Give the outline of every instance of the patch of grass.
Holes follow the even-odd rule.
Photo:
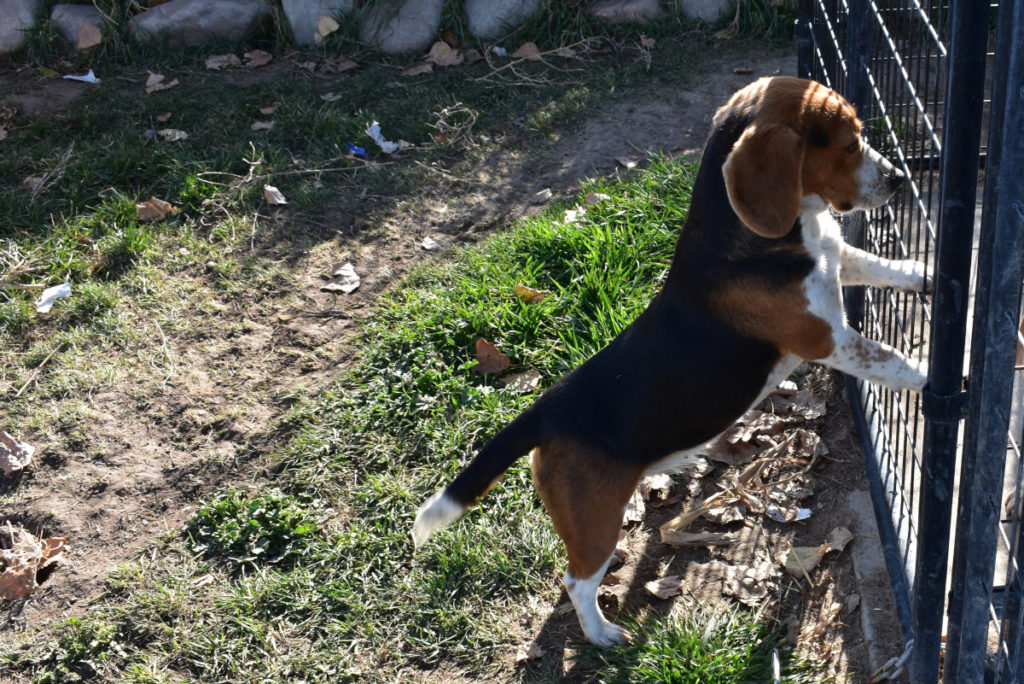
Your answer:
[[[611,682],[640,681],[685,684],[744,684],[748,682],[772,682],[772,652],[780,653],[786,682],[796,683],[822,682],[814,668],[798,660],[792,660],[783,649],[786,640],[780,631],[771,629],[754,614],[726,605],[686,608],[679,604],[667,617],[634,628],[634,633],[639,635],[636,642],[624,647],[605,650],[587,649],[587,653],[602,662],[602,680]]]
[[[206,557],[223,556],[236,564],[259,563],[279,563],[303,554],[315,540],[324,516],[331,514],[316,500],[303,505],[293,497],[273,491],[250,498],[238,491],[232,490],[220,494],[200,508],[192,517],[185,529],[193,552]]]

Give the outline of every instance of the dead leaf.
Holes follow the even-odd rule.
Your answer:
[[[436,241],[430,236],[426,236],[420,244],[421,248],[427,251],[438,251],[442,248],[441,244]]]
[[[205,67],[209,70],[220,70],[229,67],[236,67],[241,66],[241,60],[234,54],[225,54],[221,55],[215,55],[208,57],[205,61]]]
[[[710,508],[702,515],[705,519],[716,524],[725,525],[744,520],[746,516],[746,507],[741,504]]]
[[[732,503],[736,501],[736,497],[730,496],[723,490],[709,497],[699,506],[681,514],[661,525],[660,529],[663,542],[666,535],[686,530],[693,521],[711,509]]]
[[[81,51],[97,46],[102,43],[102,30],[90,21],[85,21],[77,32],[76,39],[76,50]]]
[[[320,288],[323,291],[333,292],[340,291],[346,294],[350,294],[360,286],[361,282],[361,278],[356,272],[352,263],[346,263],[335,265],[330,274],[331,278],[325,285]]]
[[[458,65],[463,63],[463,57],[459,51],[443,41],[436,41],[431,47],[427,54],[425,61],[439,66],[446,67]]]
[[[433,64],[426,62],[421,63],[405,69],[401,73],[402,76],[415,76],[432,72],[433,70]]]
[[[663,500],[669,496],[673,483],[671,476],[665,473],[657,473],[659,474],[650,475],[642,479],[638,486],[641,493],[645,500]]]
[[[11,548],[0,550],[0,563],[3,567],[3,571],[0,575],[0,598],[11,600],[22,600],[38,590],[37,575],[38,571],[60,561],[62,552],[66,545],[66,538],[55,538],[39,539],[22,528],[15,528],[8,522],[6,526]]]
[[[281,192],[276,187],[268,185],[264,185],[263,192],[264,190],[264,198],[268,205],[273,206],[286,205],[287,201]]]
[[[0,142],[8,137],[8,133],[6,129],[2,126],[0,126]]]
[[[635,490],[632,494],[624,509],[623,524],[629,524],[642,521],[646,512],[646,505],[643,497],[639,490]]]
[[[160,123],[166,123],[172,116],[172,112],[166,112],[155,117],[156,121]]]
[[[501,382],[497,383],[501,387],[515,393],[528,393],[536,390],[539,386],[541,378],[540,372],[534,369],[529,370],[503,378]]]
[[[737,537],[732,533],[700,532],[691,533],[676,531],[663,531],[661,535],[662,543],[676,547],[702,547],[731,545]]]
[[[270,105],[263,107],[259,108],[259,111],[262,115],[269,116],[276,112],[279,106],[280,105],[274,104],[276,105]]]
[[[256,131],[268,131],[274,128],[274,122],[270,121],[255,121],[250,126],[251,130]]]
[[[470,370],[473,372],[481,374],[493,374],[500,373],[506,370],[510,367],[511,363],[510,358],[506,356],[493,345],[482,338],[478,338],[475,344],[475,358],[477,362]]]
[[[140,221],[149,222],[164,219],[168,214],[175,215],[179,210],[168,202],[152,196],[147,202],[136,205],[137,214]]]
[[[537,290],[517,283],[514,287],[516,295],[522,300],[528,304],[534,304],[542,301],[552,293],[548,291]]]
[[[745,442],[732,445],[724,435],[711,443],[705,455],[707,459],[733,466],[741,465],[751,462],[758,451],[755,446]]]
[[[632,169],[636,167],[638,163],[638,159],[634,157],[624,157],[617,157],[616,160],[618,163],[627,169]]]
[[[0,468],[8,475],[21,470],[28,466],[35,451],[35,447],[19,441],[5,431],[0,431]]]
[[[339,23],[332,17],[324,15],[318,15],[317,30],[317,35],[323,38],[338,30],[340,27]]]
[[[518,667],[532,660],[536,660],[542,658],[544,654],[542,648],[537,643],[533,643],[525,650],[521,648],[517,650],[516,658],[515,662]]]
[[[164,140],[168,142],[173,142],[186,140],[189,136],[186,132],[176,129],[163,129],[158,131],[158,135]]]
[[[656,39],[646,37],[643,33],[640,36],[640,44],[642,48],[646,50],[650,50],[654,48],[656,44]]]
[[[576,55],[575,51],[569,47],[565,46],[559,48],[555,50],[555,54],[560,57],[567,58],[575,57]]]
[[[784,567],[789,574],[797,578],[804,578],[810,581],[809,572],[818,566],[826,553],[833,551],[843,551],[848,543],[855,537],[846,527],[837,527],[830,532],[824,544],[816,547],[792,547],[786,555],[783,562]]]
[[[176,86],[180,84],[178,79],[168,82],[165,81],[165,76],[161,74],[156,74],[151,72],[147,72],[150,74],[147,80],[145,91],[147,95],[156,92],[167,90]]]
[[[31,176],[25,178],[20,185],[26,189],[34,196],[38,194],[41,191],[44,181],[43,177],[37,177]]]
[[[343,73],[359,67],[358,63],[346,57],[340,56],[335,58],[326,60],[323,66],[323,72],[330,74],[334,74]]]
[[[806,508],[790,507],[780,506],[772,504],[766,507],[765,514],[771,519],[781,523],[786,523],[804,520],[811,516],[811,510]]]
[[[667,599],[677,595],[681,592],[682,582],[679,576],[675,575],[670,575],[657,580],[650,581],[644,584],[646,590],[655,597],[662,599]]]
[[[586,205],[593,205],[610,199],[610,196],[604,193],[591,192],[586,195],[585,202]]]
[[[453,48],[459,48],[459,41],[457,36],[453,32],[446,30],[441,32],[440,37],[444,41]]]
[[[333,92],[327,92],[319,97],[324,101],[330,103],[341,99],[342,96]]]
[[[271,62],[274,56],[271,53],[258,49],[244,53],[244,66],[248,68],[257,68],[265,65]]]
[[[536,44],[532,42],[526,42],[519,47],[511,56],[514,58],[518,58],[537,61],[542,59],[540,51]]]
[[[472,64],[483,59],[482,54],[477,50],[473,48],[462,51],[465,64]]]

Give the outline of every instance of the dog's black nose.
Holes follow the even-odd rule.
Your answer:
[[[890,191],[894,193],[900,190],[905,184],[907,180],[907,176],[899,169],[895,167],[891,167],[891,169],[885,173],[886,182]]]

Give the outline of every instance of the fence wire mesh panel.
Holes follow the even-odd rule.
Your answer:
[[[849,381],[902,635],[913,650],[909,669],[914,682],[1024,682],[1024,470],[1020,455],[1024,432],[1024,341],[1020,311],[1024,223],[1024,151],[1020,150],[1024,123],[1024,0],[979,1],[881,0],[801,0],[797,30],[799,73],[838,90],[857,107],[870,143],[908,174],[909,186],[884,208],[846,220],[847,240],[886,258],[924,260],[935,281],[927,295],[872,289],[847,291],[848,318],[862,333],[929,364],[929,385],[920,395]]]

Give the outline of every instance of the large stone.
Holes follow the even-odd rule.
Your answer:
[[[72,4],[58,4],[53,7],[50,18],[67,41],[75,42],[82,25],[87,22],[92,23],[97,29],[102,29],[103,19],[101,12],[94,5]]]
[[[316,44],[319,16],[323,15],[336,19],[342,16],[349,16],[353,10],[353,0],[283,0],[283,9],[289,23],[295,44],[307,46]]]
[[[421,51],[430,46],[435,39],[440,23],[444,0],[380,0],[371,6],[359,21],[359,38],[365,43],[371,44],[383,52],[392,54]]]
[[[196,45],[212,39],[241,40],[259,31],[273,20],[273,7],[263,0],[171,0],[138,14],[127,23],[132,36],[139,40],[161,40],[171,46]]]
[[[681,14],[687,18],[698,19],[707,23],[713,23],[735,10],[735,0],[677,0],[677,5]]]
[[[605,0],[591,7],[591,14],[596,17],[614,23],[648,23],[660,17],[662,13],[659,0]]]
[[[487,40],[501,37],[537,11],[540,6],[540,0],[465,0],[464,9],[467,19],[469,32],[476,37]]]
[[[0,0],[0,54],[12,53],[20,49],[27,40],[26,30],[34,27],[41,0]]]

